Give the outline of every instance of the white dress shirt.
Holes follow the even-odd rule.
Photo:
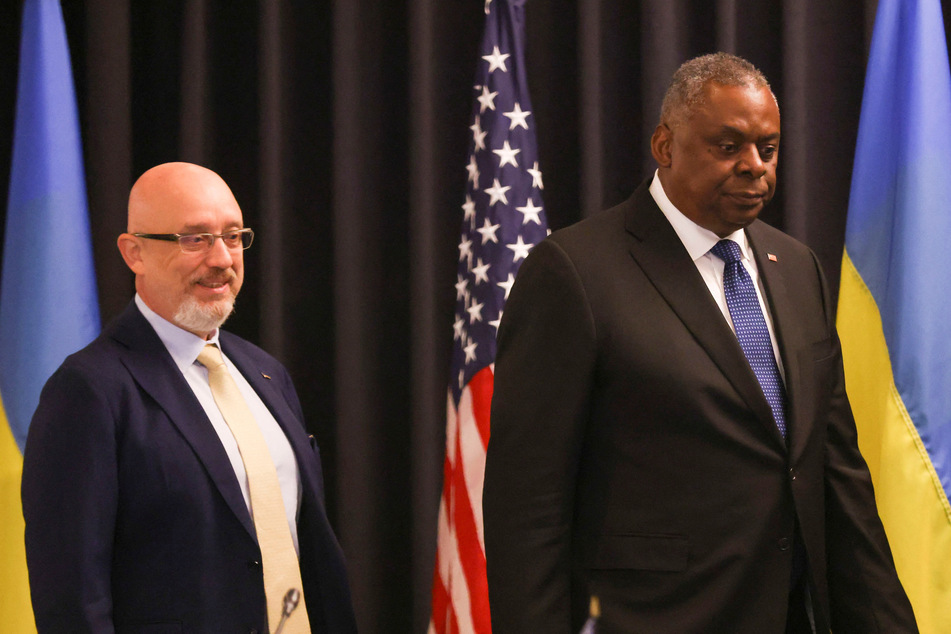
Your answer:
[[[209,382],[207,369],[196,360],[206,343],[218,345],[218,330],[207,341],[177,326],[158,315],[147,306],[137,293],[134,301],[140,311],[153,328],[167,349],[197,398],[222,443],[233,468],[246,504],[251,512],[249,489],[245,469],[236,440],[214,401]],[[276,468],[288,522],[295,548],[299,554],[297,527],[297,516],[301,494],[300,477],[294,452],[282,429],[266,406],[247,381],[222,350],[222,358],[261,430]]]
[[[725,262],[710,252],[713,246],[722,239],[711,231],[700,226],[684,215],[668,198],[660,181],[656,170],[649,191],[657,204],[679,237],[730,327],[735,331],[726,301],[723,279]],[[779,352],[770,311],[764,299],[764,291],[755,259],[744,230],[739,230],[724,238],[737,242],[742,254],[742,264],[751,276],[770,336],[774,354],[780,374],[785,382],[784,366]]]

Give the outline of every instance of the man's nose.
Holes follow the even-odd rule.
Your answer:
[[[215,238],[213,243],[206,254],[205,260],[208,265],[217,268],[230,268],[235,260],[232,251],[229,249],[221,238]]]
[[[738,169],[743,173],[749,173],[755,178],[761,178],[766,172],[766,164],[760,155],[759,148],[754,145],[750,145],[743,151],[737,164]]]

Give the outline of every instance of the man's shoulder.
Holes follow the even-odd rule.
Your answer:
[[[223,349],[228,353],[228,351],[239,351],[243,354],[263,359],[277,361],[272,355],[257,345],[246,339],[232,332],[221,329],[219,329],[219,340]]]
[[[604,248],[613,240],[623,240],[626,233],[625,226],[630,215],[636,211],[637,204],[634,196],[615,206],[597,212],[568,226],[552,232],[550,239],[569,251],[577,250],[583,253],[593,254]]]
[[[747,234],[756,250],[765,250],[770,253],[776,250],[780,250],[787,254],[811,260],[815,259],[813,252],[808,246],[792,236],[775,227],[757,219],[746,229]]]
[[[81,349],[67,356],[59,368],[58,373],[70,376],[85,375],[103,380],[114,377],[116,372],[125,373],[122,360],[131,348],[130,342],[145,346],[149,345],[149,337],[153,337],[161,346],[157,336],[139,312],[131,304],[126,310],[105,325],[98,336]]]
[[[237,366],[243,370],[252,365],[268,374],[276,372],[284,373],[287,369],[279,360],[259,346],[229,331],[219,330],[219,341],[224,352]]]

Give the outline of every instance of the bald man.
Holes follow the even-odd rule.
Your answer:
[[[149,170],[134,185],[129,198],[128,231],[118,237],[118,248],[135,277],[136,297],[91,345],[68,358],[45,385],[25,446],[22,490],[31,594],[39,632],[273,632],[281,621],[285,590],[298,589],[297,610],[289,603],[284,632],[356,632],[343,557],[324,510],[321,465],[315,440],[306,433],[299,400],[285,367],[259,348],[219,328],[231,313],[244,276],[243,253],[254,238],[229,187],[214,171],[186,163],[168,163]],[[246,426],[240,427],[209,375],[209,366],[237,389]],[[208,350],[221,357],[208,361]]]

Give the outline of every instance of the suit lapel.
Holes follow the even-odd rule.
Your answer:
[[[111,336],[128,349],[122,361],[138,385],[156,401],[192,448],[229,507],[254,539],[255,534],[252,522],[233,468],[217,434],[197,399],[155,331],[132,303],[117,320]]]
[[[643,184],[635,193],[631,207],[626,215],[626,229],[632,237],[630,251],[633,258],[661,295],[759,419],[770,427],[777,443],[784,446],[782,438],[774,422],[771,411],[760,386],[733,333],[679,238],[650,195],[647,184]]]

